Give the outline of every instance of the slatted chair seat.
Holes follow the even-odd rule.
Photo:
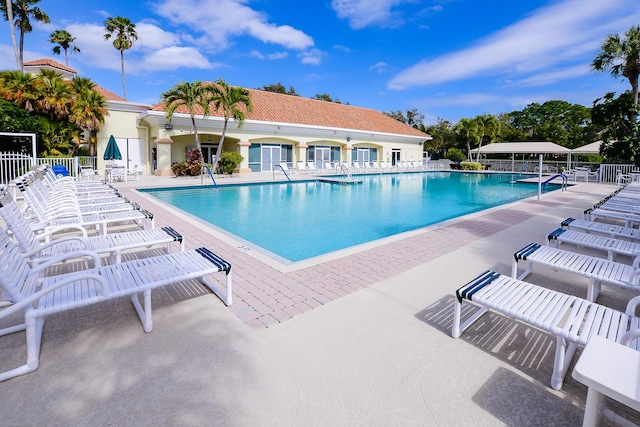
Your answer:
[[[623,255],[633,257],[640,256],[640,242],[635,242],[597,235],[559,228],[548,234],[547,238],[550,245],[553,243],[554,247],[558,248],[559,244],[572,244],[581,247],[585,247],[606,252],[609,260],[613,261],[617,255]]]
[[[548,289],[499,274],[489,270],[458,289],[455,296],[452,336],[457,338],[487,311],[491,310],[542,330],[556,337],[556,345],[554,366],[550,385],[555,389],[561,389],[568,368],[577,346],[584,346],[592,336],[598,335],[617,342],[626,341],[626,333],[640,328],[640,319],[635,314],[636,307],[640,302],[640,296],[633,298],[628,304],[625,313],[581,298]],[[462,302],[472,303],[480,308],[461,324]],[[638,340],[634,340],[631,345],[640,351]]]
[[[107,227],[111,225],[125,223],[135,221],[140,227],[147,228],[147,220],[149,220],[152,229],[154,226],[154,219],[153,214],[143,209],[122,211],[120,212],[105,212],[83,213],[73,209],[66,209],[51,213],[46,211],[40,202],[28,192],[24,192],[26,202],[33,216],[31,228],[37,231],[50,232],[54,230],[59,230],[69,226],[96,227],[103,234],[107,234]],[[16,183],[19,187],[25,182],[21,179],[17,179]]]
[[[2,231],[0,235],[0,288],[5,299],[11,303],[0,310],[0,319],[6,318],[18,312],[24,313],[24,323],[4,328],[0,332],[0,336],[26,330],[27,362],[22,366],[0,373],[0,382],[33,371],[39,367],[40,346],[44,321],[47,315],[126,296],[130,298],[146,332],[151,332],[153,328],[151,300],[151,291],[156,288],[186,280],[198,279],[228,305],[232,305],[232,285],[231,264],[205,248],[147,258],[138,259],[117,264],[101,266],[99,256],[87,251],[70,255],[66,257],[91,256],[95,262],[96,268],[53,276],[43,277],[43,271],[50,266],[67,258],[52,259],[35,267],[29,266],[6,232]],[[223,271],[226,276],[223,290],[206,277]]]
[[[120,197],[113,203],[80,204],[76,195],[69,192],[59,192],[53,193],[45,189],[32,172],[17,178],[14,182],[23,195],[29,206],[38,205],[42,211],[48,214],[65,210],[73,210],[82,214],[102,212],[118,212],[132,210],[139,207],[135,204],[129,203]]]
[[[589,209],[584,212],[584,219],[593,220],[600,218],[607,220],[611,220],[623,222],[625,227],[631,227],[640,224],[640,214],[638,214],[627,212],[622,212],[604,209],[602,208],[597,208],[593,209]]]
[[[177,241],[180,245],[180,251],[184,251],[185,247],[184,237],[170,227],[165,227],[158,229],[138,230],[87,237],[86,230],[79,228],[83,236],[72,236],[51,240],[51,233],[36,234],[22,213],[5,186],[0,185],[0,218],[3,219],[24,255],[28,257],[35,263],[39,263],[66,253],[81,250],[89,250],[100,254],[109,253],[112,261],[117,263],[121,262],[122,251],[129,250],[147,248],[158,245],[166,245],[167,251],[171,253],[171,244]],[[50,240],[45,244],[42,240]]]
[[[512,278],[525,279],[533,270],[533,264],[550,267],[554,269],[577,274],[590,280],[587,296],[588,300],[593,301],[597,299],[602,283],[640,290],[640,270],[638,266],[640,258],[636,258],[632,265],[625,264],[587,255],[559,249],[535,243],[531,243],[515,253],[512,268]],[[527,267],[523,273],[518,276],[518,264],[520,260],[527,262]]]
[[[620,239],[627,239],[631,241],[640,240],[640,229],[602,222],[593,221],[582,219],[568,218],[561,222],[561,226],[570,230],[581,230],[590,233],[595,233]]]
[[[44,183],[53,190],[67,189],[71,189],[76,192],[77,195],[84,194],[86,195],[91,194],[113,193],[115,189],[109,185],[104,184],[98,181],[87,181],[79,182],[74,180],[70,177],[59,177],[55,175],[50,165],[43,165],[36,170],[37,174],[42,177]]]

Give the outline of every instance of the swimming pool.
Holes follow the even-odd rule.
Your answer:
[[[179,187],[140,190],[207,222],[232,235],[249,247],[266,253],[285,263],[291,263],[426,226],[492,207],[537,195],[537,183],[521,183],[516,180],[527,177],[518,174],[445,172],[411,173],[357,176],[361,184],[351,185],[306,181],[220,186]],[[560,187],[548,186],[547,191]]]

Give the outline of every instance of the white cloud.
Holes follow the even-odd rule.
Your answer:
[[[339,18],[348,20],[351,28],[356,29],[360,29],[372,25],[379,25],[387,27],[392,27],[397,25],[401,22],[396,13],[392,11],[392,8],[403,3],[414,3],[410,0],[331,0],[331,6]]]
[[[212,68],[212,64],[196,49],[192,47],[186,47],[172,46],[156,50],[146,55],[143,59],[134,63],[132,68],[132,72],[154,71],[167,70],[174,70],[180,68],[187,68],[208,69]]]
[[[304,52],[299,53],[298,56],[301,60],[302,64],[311,65],[319,65],[322,61],[322,60],[326,55],[326,53],[321,51],[317,49],[311,49],[311,50]]]
[[[288,57],[288,52],[280,52],[269,54],[263,54],[256,50],[254,50],[249,53],[249,55],[260,60],[275,60],[284,59]]]
[[[177,46],[180,42],[180,37],[173,33],[164,30],[156,25],[144,22],[136,23],[136,32],[138,36],[138,41],[134,44],[134,48],[147,49],[159,49],[171,46]]]
[[[378,62],[369,68],[369,70],[375,71],[378,73],[383,73],[391,71],[390,65],[385,62]]]
[[[578,59],[584,63],[584,54],[596,50],[601,42],[609,33],[624,31],[640,18],[636,0],[603,1],[599,0],[565,0],[537,10],[528,17],[493,34],[470,48],[431,59],[425,59],[395,76],[388,84],[389,89],[403,89],[465,79],[488,74],[501,75],[522,75],[560,65],[566,66],[565,62]],[[577,66],[573,62],[569,67]],[[555,76],[560,77],[562,72]]]
[[[588,64],[581,64],[578,65],[546,73],[536,74],[521,80],[515,83],[518,86],[542,86],[552,84],[566,79],[585,76],[593,72]]]
[[[154,12],[168,19],[175,25],[186,25],[191,31],[202,32],[205,36],[200,38],[212,51],[220,51],[228,48],[230,37],[245,35],[253,37],[265,43],[277,44],[289,49],[303,50],[312,47],[314,43],[312,38],[303,32],[288,25],[278,25],[269,23],[265,15],[246,6],[247,0],[161,0]]]

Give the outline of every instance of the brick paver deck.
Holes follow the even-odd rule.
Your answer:
[[[193,222],[176,222],[176,218],[168,209],[146,203],[133,189],[123,188],[121,192],[127,197],[138,202],[154,213],[157,227],[171,225],[186,237],[187,249],[205,246],[232,263],[234,302],[229,309],[240,319],[255,330],[282,322],[346,295],[381,281],[455,250],[476,240],[486,237],[541,213],[561,201],[562,195],[546,195],[556,200],[534,201],[530,200],[469,217],[445,226],[353,254],[288,273],[284,273],[260,261],[248,254],[201,231],[203,225]]]

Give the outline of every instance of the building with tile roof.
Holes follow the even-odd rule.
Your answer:
[[[391,165],[401,161],[423,161],[423,143],[431,137],[376,110],[253,89],[248,89],[252,99],[253,111],[247,115],[242,127],[230,119],[222,150],[240,153],[244,159],[237,172],[244,173],[270,171],[277,165],[284,162],[295,168],[299,162],[312,163],[318,168],[324,168],[327,163],[376,163],[387,162]],[[165,104],[153,105],[131,102],[100,86],[94,89],[107,99],[108,114],[97,135],[98,168],[102,169],[106,163],[100,158],[110,136],[114,136],[124,157],[122,161],[129,168],[135,167],[147,174],[172,175],[171,166],[174,162],[184,161],[196,144],[188,111],[182,107],[175,112],[171,124],[166,118]],[[205,161],[211,164],[220,140],[224,121],[222,114],[212,108],[211,114],[205,117],[197,110],[196,122]],[[56,70],[69,79],[76,75],[76,71],[50,58],[25,62],[25,71],[36,73],[43,68]]]

